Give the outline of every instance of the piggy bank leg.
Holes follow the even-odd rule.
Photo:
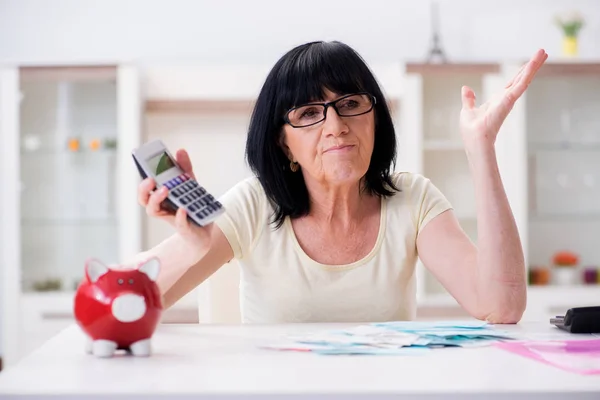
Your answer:
[[[141,340],[134,343],[130,346],[130,350],[134,356],[149,356],[151,353],[151,343],[150,339],[144,339],[146,340]]]
[[[93,352],[93,341],[91,338],[87,337],[86,336],[85,342],[84,349],[87,354],[92,354]]]
[[[92,351],[95,356],[105,358],[112,357],[117,348],[117,343],[112,341],[106,340],[94,340],[92,346]]]

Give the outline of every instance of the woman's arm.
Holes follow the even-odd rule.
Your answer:
[[[173,273],[166,273],[164,279],[164,287],[163,298],[165,309],[171,306],[211,276],[234,257],[233,251],[226,237],[221,230],[215,223],[210,226],[210,245],[205,250],[200,260],[182,269],[174,269]]]
[[[215,223],[205,228],[207,233],[197,244],[192,245],[189,240],[184,239],[181,234],[175,233],[154,247],[137,255],[126,263],[127,266],[134,266],[151,257],[157,257],[161,263],[161,269],[157,281],[164,303],[164,307],[168,308],[209,277],[223,265],[233,258],[233,251],[224,235]]]
[[[424,264],[465,309],[474,317],[496,323],[515,323],[520,320],[526,306],[526,278],[524,257],[516,224],[502,183],[497,164],[495,151],[493,147],[482,149],[469,155],[469,163],[475,188],[477,216],[478,247],[473,244],[460,226],[457,219],[452,211],[445,212],[432,219],[420,232],[417,241],[418,252]]]
[[[460,115],[460,127],[475,189],[478,238],[478,250],[470,241],[460,227],[452,211],[443,213],[430,221],[419,234],[417,241],[418,250],[423,262],[467,311],[476,317],[498,323],[515,323],[519,321],[526,307],[526,278],[524,256],[518,232],[500,176],[495,153],[495,140],[504,121],[548,56],[543,50],[538,50],[531,59],[506,86],[503,95],[476,107],[474,92],[466,86],[462,88],[462,107]]]

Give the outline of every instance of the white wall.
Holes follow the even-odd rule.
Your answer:
[[[429,43],[429,2],[409,0],[359,0],[327,1],[305,0],[299,3],[276,0],[230,1],[164,0],[0,0],[0,62],[53,63],[78,62],[94,62],[137,59],[154,60],[200,60],[208,62],[227,62],[272,63],[284,52],[296,44],[315,39],[339,39],[353,46],[370,62],[380,62],[420,58],[426,53]],[[593,39],[600,37],[600,6],[596,0],[440,0],[443,43],[449,55],[455,59],[525,58],[539,47],[545,47],[551,56],[560,53],[560,31],[552,24],[555,12],[576,8],[590,20],[581,37],[581,56],[587,58],[600,56],[600,42]]]
[[[353,46],[372,64],[422,58],[427,52],[430,39],[429,2],[404,0],[363,0],[286,2],[279,0],[227,1],[167,0],[0,0],[0,63],[42,64],[97,63],[136,60],[175,63],[179,61],[199,61],[209,63],[271,64],[286,51],[297,44],[316,39],[341,40]],[[600,42],[593,39],[600,37],[600,2],[596,0],[440,0],[442,36],[442,43],[451,60],[526,59],[537,47],[544,47],[553,58],[560,53],[561,33],[552,20],[555,13],[563,10],[578,9],[588,20],[580,40],[581,58],[600,58]],[[150,135],[159,134],[171,123],[159,116]],[[149,230],[148,242],[154,242],[167,233],[161,227]],[[222,190],[218,182],[207,182],[217,192]]]

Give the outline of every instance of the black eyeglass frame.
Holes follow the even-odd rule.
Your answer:
[[[311,103],[303,104],[293,108],[289,109],[284,116],[284,121],[288,124],[294,128],[303,128],[315,125],[322,122],[326,119],[327,111],[328,107],[332,107],[340,118],[348,117],[353,117],[366,114],[372,111],[376,104],[376,97],[371,94],[367,92],[359,92],[350,94],[349,94],[330,102],[320,103]],[[357,114],[347,115],[340,115],[339,111],[335,104],[349,97],[355,96],[358,95],[365,95],[369,97],[371,101],[371,107],[367,110],[363,112]],[[289,114],[295,110],[309,106],[324,106],[323,118],[318,121],[311,123],[307,125],[294,125],[290,122],[289,118]]]

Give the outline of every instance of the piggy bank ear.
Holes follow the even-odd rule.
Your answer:
[[[98,279],[109,271],[108,267],[100,261],[96,259],[89,259],[86,264],[86,270],[89,280],[93,283],[97,282]]]
[[[138,269],[139,271],[144,273],[148,276],[151,281],[156,281],[160,270],[160,262],[158,258],[153,257],[149,259],[142,263]]]

